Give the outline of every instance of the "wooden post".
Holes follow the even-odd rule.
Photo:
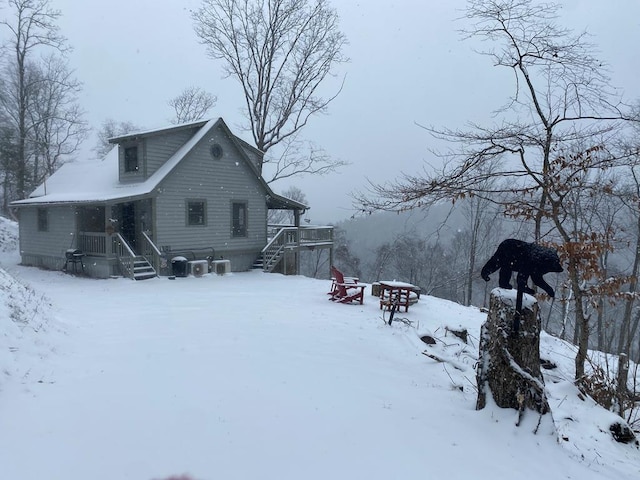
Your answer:
[[[544,382],[540,368],[539,344],[541,323],[538,306],[534,297],[524,294],[520,320],[519,331],[515,334],[513,318],[516,313],[515,307],[517,291],[497,288],[491,292],[488,318],[481,328],[479,359],[477,373],[478,395],[476,409],[483,409],[487,403],[487,396],[491,395],[496,405],[502,408],[513,408],[519,412],[519,425],[525,410],[532,410],[542,415],[550,412],[544,389]]]
[[[333,247],[334,243],[334,237],[333,233],[334,233],[333,227],[330,232],[330,237],[331,243],[329,249],[329,266],[328,264],[329,270],[329,278],[331,278],[331,269],[334,265],[334,251]]]
[[[617,378],[617,382],[616,393],[618,405],[618,415],[624,418],[625,407],[629,399],[627,384],[629,365],[629,360],[626,353],[621,353],[619,356]]]

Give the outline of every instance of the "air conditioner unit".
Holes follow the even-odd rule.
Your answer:
[[[231,273],[231,269],[230,260],[215,260],[211,262],[212,271],[219,275],[223,275],[229,273]]]
[[[208,264],[207,260],[199,260],[195,261],[188,261],[189,267],[189,273],[195,277],[200,277],[208,272]]]

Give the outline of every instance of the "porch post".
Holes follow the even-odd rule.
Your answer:
[[[294,260],[296,265],[296,274],[300,276],[300,234],[301,236],[300,227],[300,210],[295,208],[294,213],[294,224],[297,230],[296,233],[297,244],[294,256]]]
[[[330,235],[331,243],[329,249],[329,277],[330,279],[332,274],[331,269],[334,264],[334,251],[333,247],[334,243],[334,230],[332,227],[330,231]]]
[[[113,245],[113,235],[119,231],[119,220],[117,214],[115,210],[115,204],[111,203],[105,203],[105,223],[106,243],[106,250],[107,258],[112,258],[116,256],[114,253],[112,245]]]

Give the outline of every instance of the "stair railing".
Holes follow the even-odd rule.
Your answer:
[[[117,258],[120,265],[121,270],[126,277],[133,279],[134,277],[134,263],[136,254],[119,232],[117,232],[112,235],[112,254],[116,255]]]
[[[298,244],[298,228],[294,227],[285,227],[280,229],[276,235],[271,240],[262,250],[263,268],[264,272],[272,272],[280,260],[286,248],[294,246]]]
[[[143,240],[143,249],[142,254],[148,262],[151,257],[151,264],[156,271],[156,272],[160,272],[162,254],[158,247],[154,243],[151,239],[146,232],[142,232]]]

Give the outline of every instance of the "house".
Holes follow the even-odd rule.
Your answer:
[[[192,269],[199,274],[203,267],[244,271],[258,264],[267,271],[295,272],[297,255],[302,249],[332,248],[332,227],[301,227],[299,219],[308,206],[274,193],[261,176],[263,153],[234,135],[221,118],[125,135],[109,140],[115,146],[103,160],[66,163],[26,199],[13,202],[18,214],[22,264],[51,269],[82,268],[86,275],[99,278],[121,275],[136,279],[175,274],[175,270]],[[295,225],[280,228],[270,235],[266,216],[270,208],[294,210]]]

